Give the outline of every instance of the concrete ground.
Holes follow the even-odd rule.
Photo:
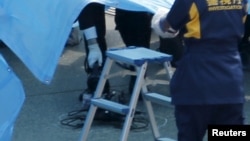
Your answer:
[[[75,129],[60,125],[60,121],[66,117],[68,113],[75,110],[79,110],[82,106],[78,99],[79,95],[83,92],[86,87],[86,75],[83,64],[85,56],[86,55],[84,49],[82,41],[81,44],[73,47],[66,47],[61,57],[56,70],[53,81],[50,85],[45,85],[38,81],[15,55],[7,48],[1,48],[0,50],[8,62],[16,72],[16,73],[22,81],[26,94],[26,99],[21,112],[17,120],[16,125],[14,130],[13,141],[79,141],[81,134],[81,128]],[[154,110],[159,129],[162,135],[169,138],[176,139],[177,130],[176,129],[172,106],[166,107],[154,104]],[[112,123],[95,122],[91,128],[88,138],[89,141],[118,141],[121,133],[121,128],[117,127]],[[113,17],[107,14],[107,41],[109,47],[116,47],[123,46],[123,44],[118,33],[114,30]],[[131,130],[128,139],[130,141],[154,141],[150,127],[146,128],[146,129],[137,131]],[[250,124],[250,71],[245,71],[245,79],[246,95],[247,102],[245,106],[246,118],[247,123]],[[128,77],[121,78],[112,78],[111,83],[111,89],[127,91],[128,87]],[[161,86],[152,87],[151,90],[162,93],[165,95],[169,95],[168,90],[168,86]],[[161,77],[162,73],[161,67],[159,64],[155,64],[150,72],[156,74],[156,77]],[[152,48],[157,48],[158,44],[158,38],[154,35],[152,35]],[[142,102],[139,102],[137,108],[142,111],[146,111]],[[120,68],[115,67],[115,70]]]

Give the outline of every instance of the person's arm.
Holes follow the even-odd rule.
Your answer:
[[[88,60],[88,65],[89,63],[90,68],[93,68],[94,64],[97,62],[100,67],[102,64],[102,54],[99,46],[97,40],[97,35],[95,26],[93,26],[88,28],[84,30],[83,29],[83,33],[86,38],[88,46],[89,52],[87,60]]]
[[[155,32],[157,34],[163,38],[173,38],[177,36],[179,32],[178,30],[175,30],[171,27],[166,19],[166,17],[169,11],[168,9],[162,9],[164,8],[160,9],[154,14],[154,15],[151,22],[151,26]]]

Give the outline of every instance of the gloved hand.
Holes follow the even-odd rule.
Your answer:
[[[159,8],[152,18],[151,22],[151,26],[155,33],[163,38],[173,38],[177,36],[179,32],[180,31],[176,31],[171,28],[169,28],[165,31],[163,31],[163,28],[165,27],[161,27],[161,22],[166,22],[164,21],[169,11],[169,9],[163,8]]]
[[[100,67],[102,64],[102,60],[103,62],[102,57],[103,59],[102,54],[100,48],[98,44],[93,44],[88,46],[89,50],[88,58],[86,59],[88,59],[88,63],[90,68],[93,68],[94,64],[97,62]]]
[[[92,26],[84,30],[83,31],[83,32],[86,38],[88,45],[89,52],[87,60],[88,60],[89,67],[92,68],[93,68],[95,63],[97,62],[100,67],[102,64],[102,60],[103,62],[102,57],[103,59],[102,54],[100,48],[96,40],[97,40],[97,36],[96,27],[94,26]]]

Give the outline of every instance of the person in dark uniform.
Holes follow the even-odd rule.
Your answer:
[[[85,69],[88,75],[88,78],[87,83],[88,87],[85,93],[94,93],[99,78],[96,77],[99,74],[92,74],[95,73],[100,73],[103,67],[105,60],[105,52],[107,49],[107,45],[105,37],[106,33],[105,12],[105,5],[104,5],[97,3],[91,3],[84,7],[83,9],[80,13],[78,17],[79,27],[83,32],[83,34],[86,52],[86,58],[84,63]],[[107,82],[104,89],[104,93],[108,93],[109,91],[109,81],[107,81]],[[81,99],[83,97],[80,97],[80,101]]]
[[[230,3],[220,3],[220,1],[194,0],[176,0],[169,12],[160,10],[154,14],[152,21],[152,26],[156,33],[163,37],[168,38],[175,37],[180,29],[184,28],[183,37],[185,51],[173,76],[170,83],[170,91],[172,99],[172,103],[175,107],[175,112],[176,124],[178,131],[178,141],[202,141],[209,124],[230,125],[240,125],[244,124],[244,101],[245,103],[242,65],[238,49],[238,45],[244,32],[244,24],[243,20],[246,15],[246,11],[247,1],[230,1]]]
[[[243,67],[247,69],[250,69],[250,44],[249,40],[250,36],[250,7],[248,10],[247,18],[246,16],[245,28],[245,32],[243,37],[239,45],[239,49],[241,56]]]
[[[116,8],[115,16],[114,20],[116,25],[115,29],[119,32],[123,41],[126,46],[127,47],[132,46],[150,48],[151,30],[151,21],[153,14],[148,12],[140,11],[131,11],[127,10],[119,9]],[[133,90],[136,78],[136,76],[131,76],[129,84],[129,93],[131,94]],[[132,66],[130,66],[130,70],[134,71],[136,69]]]

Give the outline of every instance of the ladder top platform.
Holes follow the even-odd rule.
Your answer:
[[[127,47],[123,48],[113,48],[106,51],[107,58],[108,57],[112,59],[126,63],[133,64],[139,66],[143,65],[146,62],[154,63],[158,62],[161,63],[172,60],[172,55],[167,54],[156,51],[142,47]]]

